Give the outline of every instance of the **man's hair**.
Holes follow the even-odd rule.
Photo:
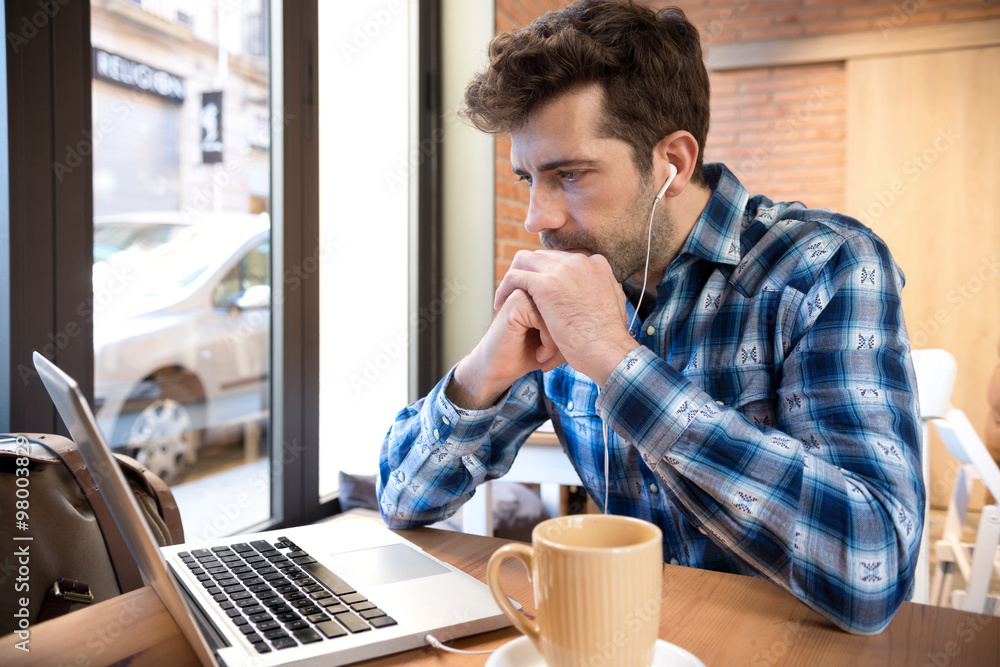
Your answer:
[[[697,30],[678,7],[670,7],[656,12],[630,1],[580,0],[561,10],[543,15],[528,26],[496,35],[488,45],[489,66],[469,83],[461,115],[482,131],[493,134],[516,132],[541,105],[579,86],[596,82],[603,88],[604,114],[599,132],[630,144],[634,163],[643,175],[652,169],[652,150],[662,138],[680,129],[690,132],[698,142],[699,149],[693,181],[703,182],[702,156],[709,125],[709,83]]]

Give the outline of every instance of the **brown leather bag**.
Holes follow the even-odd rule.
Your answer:
[[[0,434],[0,544],[5,545],[0,564],[0,634],[8,634],[91,603],[101,601],[144,586],[140,571],[72,439],[50,434]],[[132,458],[116,454],[121,468],[161,546],[183,542],[183,531],[179,510],[167,484]]]

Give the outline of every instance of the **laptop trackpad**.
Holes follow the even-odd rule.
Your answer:
[[[394,544],[384,546],[337,554],[331,556],[332,569],[349,581],[359,578],[374,586],[382,585],[451,572],[447,568],[411,547],[403,544]]]

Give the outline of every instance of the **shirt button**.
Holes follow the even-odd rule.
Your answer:
[[[651,326],[648,326],[646,330],[646,334],[650,336],[654,335],[656,330],[654,326],[650,325]]]
[[[655,483],[651,483],[649,486],[649,490],[654,494],[658,493],[658,487]]]
[[[440,437],[440,433],[438,429],[434,429],[433,431],[433,435],[435,439],[439,439]]]
[[[400,484],[404,483],[406,478],[404,473],[402,471],[398,471],[397,474],[397,480]]]
[[[449,419],[445,416],[442,416],[441,421],[446,425],[450,425],[451,423]]]
[[[677,559],[675,558],[671,558],[670,563],[672,565],[679,565],[679,563]]]
[[[723,406],[725,405],[723,401],[719,400],[718,400],[714,402],[719,406]]]
[[[574,408],[574,403],[573,401],[569,401],[567,404],[567,409],[568,411],[572,411]]]

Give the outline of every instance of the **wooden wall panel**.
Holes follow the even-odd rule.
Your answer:
[[[952,403],[966,412],[982,435],[987,415],[986,385],[997,360],[997,341],[1000,336],[1000,116],[1000,46],[930,53],[856,59],[847,64],[847,212],[863,221],[885,239],[908,279],[903,295],[907,325],[914,348],[947,348],[958,361],[958,377]],[[931,442],[931,506],[945,507],[955,476],[955,464],[939,442]]]

